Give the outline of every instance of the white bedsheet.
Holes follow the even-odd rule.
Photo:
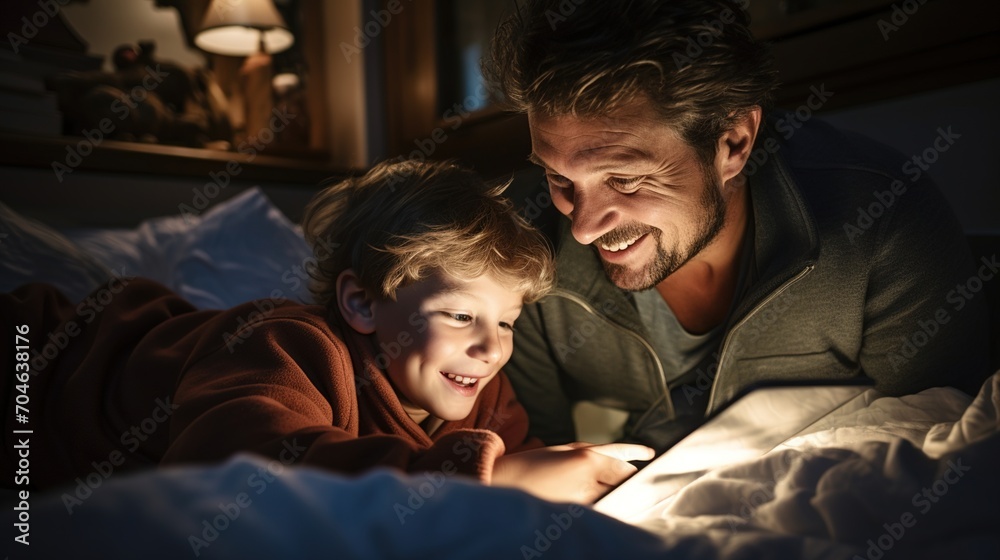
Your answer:
[[[719,558],[941,558],[1000,558],[1000,372],[991,377],[970,406],[968,397],[954,389],[939,388],[900,398],[881,398],[874,392],[866,393],[807,434],[794,438],[759,460],[714,471],[696,480],[641,525],[673,544],[708,535]]]
[[[759,460],[710,472],[687,486],[656,516],[640,524],[647,532],[585,508],[545,502],[511,489],[485,487],[469,481],[376,471],[357,480],[241,455],[218,467],[167,469],[106,481],[68,515],[63,492],[31,497],[31,550],[11,548],[16,557],[189,558],[291,558],[580,559],[598,558],[769,559],[824,558],[877,560],[894,558],[997,559],[1000,552],[1000,372],[989,379],[974,402],[955,390],[935,389],[904,398],[881,398],[867,393],[814,432],[792,440]]]

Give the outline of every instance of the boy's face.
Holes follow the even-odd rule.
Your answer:
[[[386,370],[403,404],[414,406],[448,422],[467,417],[479,393],[510,358],[513,344],[513,324],[522,307],[522,295],[503,286],[488,274],[469,280],[457,279],[441,273],[398,289],[395,300],[378,300],[373,305],[375,332],[379,365],[388,362]]]

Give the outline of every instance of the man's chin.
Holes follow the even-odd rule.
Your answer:
[[[624,290],[631,291],[641,291],[650,289],[656,286],[663,279],[658,279],[652,274],[648,267],[644,267],[640,271],[627,266],[602,261],[607,276],[616,286]]]

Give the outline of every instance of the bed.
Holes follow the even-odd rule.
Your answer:
[[[762,458],[706,471],[650,513],[628,524],[585,507],[548,503],[514,490],[487,487],[439,473],[407,475],[380,469],[354,479],[241,454],[222,464],[156,470],[105,480],[80,507],[67,507],[73,488],[31,495],[25,507],[17,494],[6,494],[4,508],[17,518],[28,508],[30,548],[15,542],[7,547],[15,557],[206,558],[294,557],[299,558],[855,558],[1000,558],[1000,371],[988,379],[975,399],[951,388],[936,388],[901,398],[884,397],[870,389],[820,423],[786,441]],[[111,272],[155,278],[202,308],[222,308],[279,293],[290,300],[308,301],[306,274],[312,258],[299,230],[258,190],[249,190],[198,216],[173,216],[147,220],[135,228],[54,230],[0,204],[0,290],[7,291],[29,280],[55,283],[72,298],[82,298]]]

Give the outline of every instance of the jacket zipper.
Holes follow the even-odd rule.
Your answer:
[[[650,344],[640,335],[612,321],[606,317],[598,313],[586,300],[574,293],[559,289],[551,291],[549,295],[559,296],[574,302],[581,306],[590,314],[601,319],[620,331],[629,335],[639,341],[647,351],[652,358],[658,372],[663,391],[663,396],[659,399],[664,401],[669,421],[675,419],[675,412],[661,362]],[[643,420],[647,416],[652,407],[647,412],[642,415]],[[653,405],[655,407],[657,403],[655,401]]]
[[[715,379],[713,381],[709,399],[706,409],[706,414],[713,409],[718,385],[718,377],[721,372],[728,349],[736,331],[741,327],[754,315],[774,299],[779,296],[803,277],[815,268],[815,264],[811,263],[793,277],[780,286],[757,304],[728,332],[723,342],[719,356]]]

